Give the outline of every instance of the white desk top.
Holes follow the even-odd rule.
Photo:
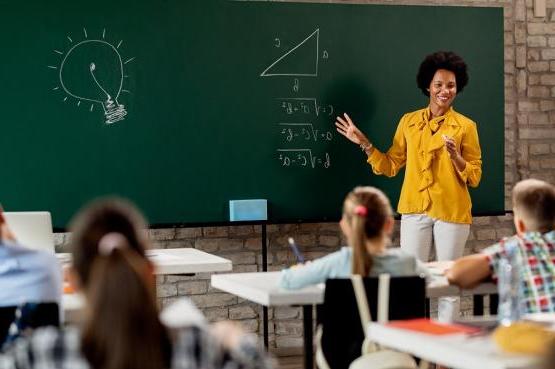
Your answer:
[[[456,369],[528,369],[539,368],[539,358],[525,355],[514,355],[503,353],[495,344],[489,335],[481,336],[470,336],[462,333],[443,335],[434,335],[390,327],[376,323],[371,323],[368,332],[370,338],[377,343],[390,348],[409,353],[420,358]]]
[[[230,260],[192,248],[177,248],[173,249],[152,249],[147,251],[147,255],[151,261],[155,264],[155,274],[183,274],[207,272],[220,272],[232,270],[232,264]]]
[[[230,260],[195,249],[191,248],[177,248],[175,249],[152,249],[147,251],[147,255],[155,266],[155,274],[163,275],[168,274],[187,274],[209,272],[232,271],[232,264]],[[62,299],[62,304],[65,320],[69,322],[76,321],[84,305],[84,300],[82,296],[78,294],[63,294]],[[67,253],[57,253],[56,255],[62,264],[71,262],[71,254]]]
[[[176,248],[174,249],[151,249],[147,251],[147,255],[155,266],[155,274],[163,275],[170,274],[189,274],[207,272],[224,272],[232,270],[232,264],[230,260],[192,248]],[[67,253],[58,253],[56,255],[61,262],[70,262],[71,258],[71,254]]]
[[[427,284],[427,297],[434,298],[445,296],[470,295],[480,295],[497,293],[497,286],[493,283],[483,283],[472,289],[462,290],[456,286],[450,285],[447,279],[444,275],[445,270],[451,267],[453,263],[452,261],[440,261],[436,262],[430,262],[425,264],[432,277],[431,281]]]
[[[256,273],[239,273],[211,275],[211,284],[213,287],[265,306],[290,305],[300,305],[319,304],[323,303],[324,292],[325,288],[323,284],[312,286],[299,290],[287,290],[279,287],[280,272],[260,272]],[[449,286],[447,279],[443,276],[433,274],[431,282],[427,286],[427,297],[456,296],[461,294],[461,289],[455,286]],[[496,293],[497,289],[495,285],[491,283],[485,283],[472,290],[464,290],[464,294],[481,294]]]
[[[292,305],[307,305],[323,303],[324,288],[323,284],[308,287],[298,290],[287,290],[279,287],[280,272],[261,272],[257,273],[240,273],[211,275],[211,286],[265,306]]]

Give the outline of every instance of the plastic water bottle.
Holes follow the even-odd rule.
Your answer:
[[[520,273],[520,267],[518,257],[518,246],[510,247],[507,244],[507,257],[501,259],[498,272],[498,291],[499,297],[498,316],[498,320],[501,325],[507,326],[514,322],[518,321],[523,313],[521,300],[522,292]]]

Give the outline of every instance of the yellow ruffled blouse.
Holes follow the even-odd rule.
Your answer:
[[[471,199],[467,186],[477,187],[481,179],[482,169],[481,152],[476,123],[451,108],[444,116],[429,120],[430,112],[427,108],[405,114],[399,122],[392,145],[385,154],[375,148],[367,160],[375,174],[393,177],[406,165],[405,175],[398,205],[398,212],[402,214],[415,213],[424,213],[430,217],[449,222],[470,224],[472,220],[471,213]],[[446,149],[442,135],[448,136],[454,139],[466,164],[464,171],[458,171],[452,162]]]

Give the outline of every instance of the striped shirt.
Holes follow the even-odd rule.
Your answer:
[[[527,313],[550,312],[555,312],[555,230],[544,234],[537,232],[528,232],[521,236],[517,235],[502,240],[498,243],[481,251],[487,256],[492,272],[492,278],[496,281],[499,270],[500,260],[507,257],[509,250],[515,249],[520,272],[522,287],[522,293]]]

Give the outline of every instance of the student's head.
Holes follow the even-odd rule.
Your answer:
[[[522,233],[528,231],[535,231],[544,233],[553,230],[555,225],[555,186],[543,181],[535,179],[526,179],[517,183],[513,189],[512,199],[513,199],[514,222],[518,233]]]
[[[89,281],[92,263],[99,254],[99,242],[107,233],[119,233],[125,238],[130,249],[135,251],[139,255],[144,257],[147,246],[147,241],[145,232],[146,224],[142,215],[133,205],[125,200],[117,198],[108,198],[95,201],[89,204],[78,213],[72,221],[70,228],[72,232],[71,242],[73,258],[73,265],[80,282],[85,289]]]
[[[159,320],[151,266],[144,253],[146,245],[144,232],[145,224],[141,215],[132,205],[122,200],[114,199],[98,200],[86,207],[78,214],[72,224],[73,235],[72,244],[74,267],[79,286],[85,294],[87,301],[87,308],[82,335],[82,351],[93,368],[117,369],[122,368],[133,369],[137,368],[160,369],[169,366],[169,340],[167,332]]]
[[[463,59],[455,53],[448,51],[439,51],[425,57],[420,66],[417,75],[417,85],[424,95],[430,97],[430,105],[435,104],[441,107],[447,108],[451,106],[457,94],[463,91],[468,82],[467,66]]]
[[[343,206],[343,214],[340,224],[341,228],[353,250],[353,273],[365,276],[369,274],[372,264],[371,252],[381,252],[393,229],[394,224],[390,202],[384,193],[376,188],[367,186],[369,187],[357,187],[349,193],[345,199]],[[371,247],[377,247],[378,249],[372,251]]]

